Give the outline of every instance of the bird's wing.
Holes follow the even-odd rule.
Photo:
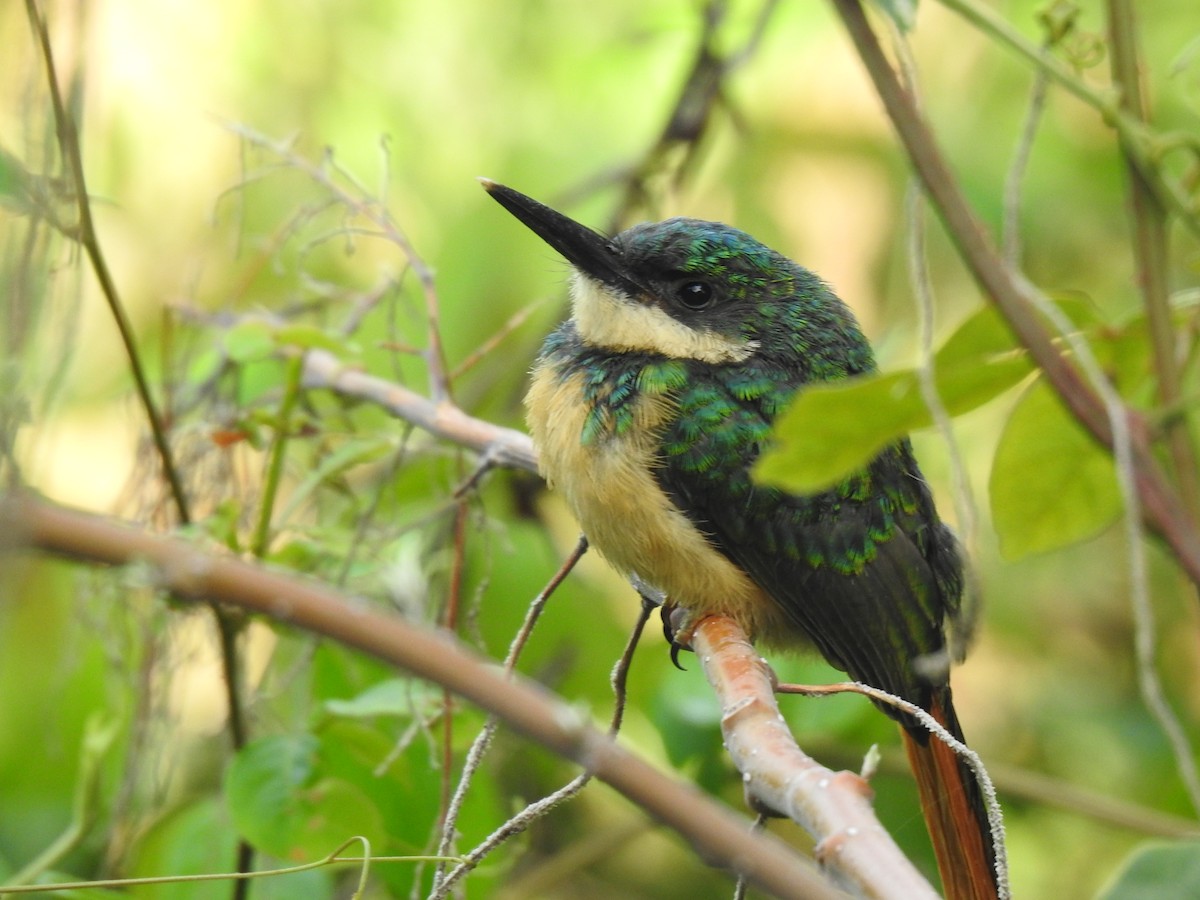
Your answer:
[[[758,372],[756,376],[713,370],[693,380],[679,393],[680,414],[663,436],[661,462],[656,472],[662,488],[715,545],[779,603],[790,620],[813,641],[831,663],[858,679],[926,706],[930,684],[917,673],[917,659],[943,650],[943,620],[956,609],[961,589],[961,572],[955,539],[939,520],[906,440],[889,447],[866,468],[825,493],[802,497],[752,483],[749,469],[770,435],[771,423],[790,392],[779,390],[785,373]],[[770,381],[774,389],[754,387]],[[770,644],[772,635],[757,636]]]

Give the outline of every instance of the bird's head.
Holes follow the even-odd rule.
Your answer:
[[[572,286],[573,318],[581,338],[589,344],[620,352],[644,352],[717,364],[741,363],[759,355],[800,362],[818,378],[836,377],[872,368],[871,353],[851,313],[817,276],[742,231],[720,223],[684,218],[637,225],[609,238],[506,186],[482,179],[485,188],[503,206],[562,255],[575,269]]]

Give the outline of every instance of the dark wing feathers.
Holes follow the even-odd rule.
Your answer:
[[[782,402],[778,393],[746,391],[744,371],[736,374],[737,384],[726,383],[718,366],[697,370],[679,394],[680,416],[664,435],[657,477],[665,491],[725,555],[741,567],[785,609],[789,619],[813,641],[829,661],[855,678],[927,707],[930,687],[915,675],[913,661],[944,648],[943,621],[956,610],[961,589],[961,570],[954,537],[938,518],[906,440],[886,449],[868,468],[827,492],[803,498],[752,483],[748,470],[770,434],[770,424]]]

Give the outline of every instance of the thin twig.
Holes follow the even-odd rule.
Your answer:
[[[776,688],[777,692],[814,697],[830,696],[842,693],[856,693],[887,704],[917,719],[932,735],[945,744],[970,767],[984,798],[995,852],[995,869],[1000,900],[1006,900],[1010,895],[1003,814],[991,779],[979,755],[953,735],[928,712],[915,704],[880,689],[858,682],[844,682],[827,685],[780,684]]]
[[[1177,403],[1181,395],[1167,276],[1167,230],[1164,212],[1127,146],[1123,146],[1129,171],[1135,254],[1150,328],[1161,403]],[[1200,814],[1200,776],[1188,736],[1166,697],[1156,667],[1156,626],[1139,523],[1130,511],[1125,520],[1129,560],[1138,680],[1143,699],[1168,739],[1180,775],[1195,810]],[[1133,10],[1124,0],[1108,0],[1109,28],[1114,79],[1122,92],[1121,105],[1133,118],[1144,120]],[[1182,418],[1167,424],[1167,438],[1183,500],[1194,516],[1200,500],[1197,488],[1196,461],[1186,418]],[[1121,466],[1120,481],[1127,511],[1136,510],[1138,501],[1133,480]]]
[[[303,370],[303,358],[298,353],[287,360],[282,397],[276,416],[275,425],[269,451],[261,498],[259,502],[259,513],[251,544],[251,552],[257,559],[265,559],[270,546],[272,517],[276,498],[282,479],[286,451],[291,435],[291,419],[300,395]]]
[[[709,0],[701,10],[702,24],[701,33],[691,67],[658,136],[639,162],[623,169],[624,190],[609,223],[609,231],[617,231],[626,224],[633,210],[643,205],[650,193],[649,182],[662,170],[673,163],[670,185],[676,187],[696,158],[700,144],[708,131],[713,112],[724,99],[725,83],[733,72],[751,59],[761,43],[769,20],[778,4],[778,0],[764,0],[748,37],[740,49],[723,56],[716,50],[716,38],[725,17],[726,0]]]
[[[1010,268],[1019,269],[1022,263],[1020,218],[1021,192],[1031,155],[1034,142],[1044,109],[1049,77],[1043,69],[1038,69],[1035,73],[1028,104],[1012,161],[1006,176],[1003,193],[1003,216],[1001,230],[1001,243],[1003,258]],[[1048,53],[1050,45],[1048,40],[1043,53]]]
[[[310,350],[305,355],[304,384],[307,389],[326,388],[346,397],[372,402],[396,416],[438,437],[488,456],[495,465],[537,473],[536,454],[528,435],[514,429],[504,428],[470,416],[447,400],[438,402],[403,386],[365,373],[345,365],[333,354],[320,350]]]
[[[1182,185],[1169,178],[1158,164],[1157,159],[1171,144],[1167,137],[1154,135],[1142,122],[1126,113],[1121,107],[1115,94],[1096,90],[1050,54],[1043,53],[1038,45],[1028,40],[992,9],[972,0],[939,0],[943,5],[955,11],[990,38],[1012,49],[1077,98],[1097,111],[1105,122],[1114,128],[1129,156],[1163,205],[1170,208],[1194,234],[1200,235],[1200,209]],[[1193,147],[1190,141],[1179,141],[1179,145]]]
[[[75,237],[84,249],[119,333],[135,385],[180,522],[185,525],[191,522],[190,509],[180,476],[175,466],[162,417],[151,394],[149,383],[137,346],[133,330],[100,244],[91,209],[78,133],[74,121],[66,110],[60,89],[47,25],[37,8],[36,0],[26,0],[27,15],[37,37],[46,71],[59,145],[65,162],[71,173],[79,220]]]
[[[427,340],[423,353],[429,378],[431,397],[436,404],[450,399],[450,384],[440,332],[440,307],[432,270],[416,250],[387,208],[384,197],[372,198],[370,192],[350,173],[336,164],[330,153],[326,154],[325,165],[318,165],[293,150],[291,144],[275,141],[242,125],[230,124],[229,129],[249,143],[273,154],[289,166],[302,172],[336,198],[353,215],[360,216],[375,226],[379,232],[363,232],[387,240],[399,249],[404,256],[407,264],[419,281],[425,305]],[[354,192],[347,190],[328,172],[330,168],[353,187]],[[340,231],[344,234],[359,230],[348,227]]]
[[[963,595],[952,617],[948,658],[944,660],[947,670],[952,662],[962,662],[974,635],[983,600],[982,585],[978,568],[975,564],[979,547],[979,520],[978,507],[951,419],[937,388],[934,341],[935,323],[935,305],[926,256],[924,203],[919,186],[914,179],[907,190],[906,217],[908,224],[908,270],[918,310],[920,357],[917,373],[922,398],[947,452],[952,477],[953,495],[959,535],[965,551],[963,561],[965,584]],[[917,72],[908,42],[899,28],[892,23],[891,32],[901,69],[915,103],[919,103]],[[937,665],[941,660],[929,660],[930,664]]]
[[[1121,147],[1128,175],[1133,238],[1132,243],[1153,352],[1158,404],[1169,407],[1178,403],[1182,396],[1181,377],[1168,278],[1169,237],[1167,215],[1127,141]],[[1145,123],[1148,118],[1143,92],[1133,6],[1126,0],[1108,0],[1110,55],[1114,82],[1120,93],[1120,107],[1133,119]],[[1200,486],[1196,455],[1187,418],[1181,416],[1168,421],[1165,426],[1166,442],[1174,463],[1174,474],[1183,502],[1194,518],[1200,514]]]
[[[582,791],[594,776],[594,772],[585,770],[559,789],[528,805],[501,825],[465,856],[462,860],[440,883],[436,882],[429,900],[442,900],[457,881],[479,865],[485,858],[505,841],[524,832],[535,821]],[[611,682],[614,692],[614,707],[608,731],[609,737],[615,737],[620,728],[626,703],[626,680],[633,654],[651,614],[653,607],[644,604],[623,652],[614,668]],[[586,547],[586,539],[582,537],[575,553],[580,554]]]
[[[122,341],[134,383],[179,521],[184,526],[192,521],[187,496],[171,450],[165,425],[151,393],[148,379],[138,350],[134,333],[100,243],[93,217],[77,128],[63,101],[47,26],[37,7],[36,0],[26,0],[27,16],[36,35],[45,67],[60,150],[71,173],[79,218],[76,239],[83,246]],[[235,751],[245,745],[247,732],[241,695],[237,643],[238,623],[214,603],[211,607],[218,633],[231,741]],[[248,872],[253,863],[253,848],[244,840],[239,838],[236,864],[237,872]],[[237,881],[232,898],[240,900],[245,897],[247,882]]]
[[[468,750],[455,792],[447,804],[438,851],[438,855],[445,856],[453,850],[458,817],[470,785],[498,729],[499,719],[490,715]],[[511,674],[537,622],[540,618],[550,597],[575,567],[587,549],[587,538],[581,537],[574,549],[547,584],[531,603],[522,624],[510,644],[503,666],[505,672]],[[446,865],[443,861],[438,864],[433,880],[434,893],[447,890],[453,882],[467,872],[451,873],[452,879],[446,876]],[[470,854],[462,862],[459,868],[465,867],[472,858]],[[478,860],[486,854],[479,854]]]

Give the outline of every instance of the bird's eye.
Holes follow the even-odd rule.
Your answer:
[[[688,281],[681,284],[677,290],[677,296],[682,305],[693,310],[699,310],[708,306],[712,303],[714,296],[713,288],[708,283],[700,281]]]

